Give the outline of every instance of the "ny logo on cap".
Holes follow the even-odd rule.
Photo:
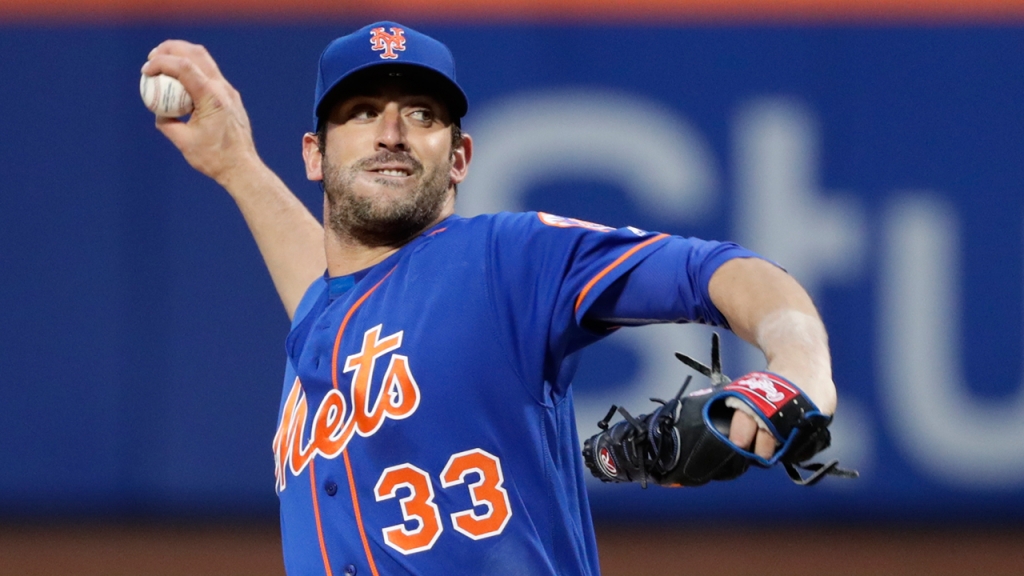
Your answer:
[[[405,44],[404,29],[391,26],[391,34],[386,33],[384,27],[379,27],[371,29],[371,46],[373,51],[385,51],[379,56],[383,59],[397,59],[398,55],[394,51],[405,51]]]

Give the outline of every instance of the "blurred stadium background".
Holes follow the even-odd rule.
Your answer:
[[[477,155],[457,208],[464,215],[503,209],[539,209],[614,225],[741,241],[781,263],[811,289],[830,329],[840,401],[831,455],[862,472],[859,481],[829,480],[812,489],[796,488],[779,470],[753,471],[735,482],[688,491],[593,485],[592,498],[606,574],[1024,574],[1024,392],[1022,388],[1024,203],[1024,4],[1018,1],[860,0],[758,2],[506,0],[498,2],[394,0],[387,10],[362,3],[289,0],[2,0],[0,9],[0,287],[0,574],[282,575],[270,447],[279,399],[287,321],[244,223],[225,194],[189,167],[155,129],[138,96],[138,70],[152,46],[171,36],[203,43],[245,99],[262,156],[318,215],[320,190],[304,178],[298,142],[310,123],[315,60],[327,41],[376,19],[395,19],[440,38],[453,49],[471,105],[464,127],[476,137]],[[622,332],[588,351],[575,386],[581,434],[589,434],[612,401],[642,412],[650,397],[675,389],[681,377],[670,352],[707,353],[707,329],[673,326]],[[724,352],[727,371],[737,374],[758,364],[748,348],[730,339]]]

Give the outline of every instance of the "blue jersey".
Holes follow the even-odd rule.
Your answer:
[[[570,383],[578,363],[578,352],[629,319],[723,323],[707,295],[707,282],[714,270],[729,258],[753,255],[737,246],[645,232],[630,228],[617,230],[542,213],[502,214],[472,218],[449,217],[376,265],[355,275],[314,281],[299,307],[286,343],[288,360],[274,449],[286,570],[290,575],[345,574],[597,575],[599,566],[575,424]],[[665,273],[673,279],[664,297],[651,288],[639,270],[663,283]],[[660,255],[670,255],[673,269],[662,272],[666,265],[646,266]]]

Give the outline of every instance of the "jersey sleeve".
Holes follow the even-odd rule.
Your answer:
[[[722,321],[706,294],[707,280],[721,262],[750,253],[732,244],[708,243],[630,228],[615,229],[569,218],[534,212],[518,214],[500,214],[495,217],[490,245],[489,271],[500,323],[510,326],[510,351],[523,370],[540,372],[523,376],[525,381],[535,381],[538,374],[556,395],[564,392],[572,375],[562,361],[608,333],[607,325],[664,321]],[[624,281],[643,262],[665,251],[665,257],[634,280]],[[639,322],[614,322],[621,314],[636,315]],[[653,273],[671,261],[672,275]],[[543,358],[536,358],[539,338],[544,342]],[[628,306],[618,304],[639,295],[639,300]],[[595,325],[590,319],[600,320],[602,325]]]
[[[729,328],[727,320],[712,302],[708,290],[711,277],[722,264],[734,258],[761,258],[761,256],[734,243],[711,241],[673,236],[669,238],[661,248],[639,262],[593,299],[590,306],[577,312],[577,320],[583,325],[595,330],[657,323],[673,323],[692,322]]]

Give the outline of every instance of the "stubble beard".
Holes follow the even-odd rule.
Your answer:
[[[330,212],[328,222],[332,231],[340,237],[368,247],[399,247],[434,223],[439,217],[446,201],[453,158],[425,173],[423,165],[406,153],[384,151],[359,161],[349,167],[331,165],[326,156],[322,160],[324,190]],[[418,184],[408,195],[393,199],[360,196],[353,191],[356,178],[365,168],[389,162],[400,162],[413,168],[413,176],[420,176]],[[397,187],[393,181],[383,176],[377,181],[381,186]]]

